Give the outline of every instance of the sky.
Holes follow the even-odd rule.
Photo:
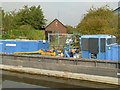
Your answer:
[[[104,0],[105,1],[100,0],[102,1],[96,0],[98,1],[93,0],[89,2],[85,0],[84,2],[79,2],[75,0],[69,0],[69,2],[60,2],[59,0],[57,1],[52,0],[52,1],[50,0],[49,2],[45,0],[40,2],[40,1],[35,0],[34,2],[32,1],[23,2],[22,0],[21,1],[17,0],[20,2],[15,2],[14,0],[7,2],[9,1],[4,0],[4,2],[1,2],[2,8],[6,11],[10,11],[17,10],[17,11],[23,7],[24,5],[28,5],[29,7],[34,5],[36,6],[40,5],[42,9],[44,15],[47,20],[48,20],[47,23],[48,24],[53,20],[57,18],[58,19],[65,25],[70,25],[74,27],[78,25],[83,18],[84,14],[86,14],[88,10],[92,7],[98,8],[103,6],[107,5],[111,8],[109,9],[113,9],[113,10],[117,8],[118,6],[118,2],[116,1],[113,2],[112,0],[108,2]]]

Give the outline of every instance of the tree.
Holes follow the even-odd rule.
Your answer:
[[[45,18],[44,20],[44,16],[41,7],[40,9],[40,4],[38,7],[34,6],[32,6],[29,8],[28,6],[24,6],[22,10],[21,8],[17,13],[16,18],[17,25],[28,25],[28,24],[35,28],[36,29],[40,29],[44,27],[46,23],[45,24],[46,20]]]
[[[118,28],[117,29],[118,24],[117,20],[117,16],[115,16],[113,12],[107,7],[103,7],[99,8],[92,8],[88,11],[87,15],[86,13],[85,15],[81,22],[78,24],[77,29],[81,34],[109,34],[116,35]]]
[[[3,36],[2,34],[2,38],[5,39],[13,39],[21,37],[23,38],[24,37],[28,39],[45,39],[44,36],[44,31],[41,31],[41,27],[42,29],[45,25],[46,19],[45,21],[44,16],[41,8],[39,7],[41,6],[32,6],[29,8],[28,6],[24,6],[23,8],[18,11],[4,12],[5,11],[1,9],[0,18],[2,15],[2,20],[0,21],[0,25],[1,23],[3,27],[6,32]]]
[[[72,38],[73,42],[72,45],[71,43],[72,48],[79,48],[79,37],[80,35],[76,28],[69,25],[65,26],[67,27],[67,33],[69,34],[73,34],[71,38]]]
[[[67,27],[67,32],[68,34],[72,34],[77,31],[76,30],[74,27],[73,27],[69,25],[65,26]]]
[[[7,31],[12,29],[15,28],[15,23],[17,22],[14,21],[14,17],[13,12],[7,12],[9,13],[5,13],[3,17],[3,20],[2,21],[4,30]]]
[[[15,28],[15,23],[14,18],[16,13],[14,12],[16,11],[6,12],[1,8],[3,7],[0,7],[0,26],[3,30],[7,32],[7,31],[12,29]]]
[[[0,7],[0,27],[2,27],[2,16],[3,12],[2,7]]]
[[[117,41],[120,45],[120,14],[118,14],[118,26],[117,37]]]

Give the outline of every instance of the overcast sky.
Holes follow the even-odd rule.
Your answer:
[[[12,11],[16,9],[17,10],[18,10],[24,6],[25,5],[31,6],[36,5],[36,6],[40,5],[42,9],[45,16],[45,18],[49,21],[46,23],[49,23],[56,18],[60,20],[64,25],[69,25],[76,26],[80,21],[83,17],[84,14],[87,13],[87,12],[92,6],[97,8],[103,6],[107,5],[111,8],[109,9],[113,9],[113,10],[117,8],[118,7],[118,3],[116,2],[2,2],[2,6],[5,11]]]

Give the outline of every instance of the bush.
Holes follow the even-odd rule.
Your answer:
[[[30,25],[23,25],[21,26],[17,29],[15,29],[7,31],[5,35],[3,35],[3,39],[16,39],[25,38],[31,40],[41,40],[45,39],[45,35],[43,30],[36,30]]]

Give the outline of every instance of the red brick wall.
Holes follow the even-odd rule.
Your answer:
[[[48,31],[52,31],[52,33],[57,33],[55,32],[63,33],[67,33],[67,30],[65,26],[56,19],[51,23],[49,23],[51,24],[47,26],[45,30],[47,32]]]

